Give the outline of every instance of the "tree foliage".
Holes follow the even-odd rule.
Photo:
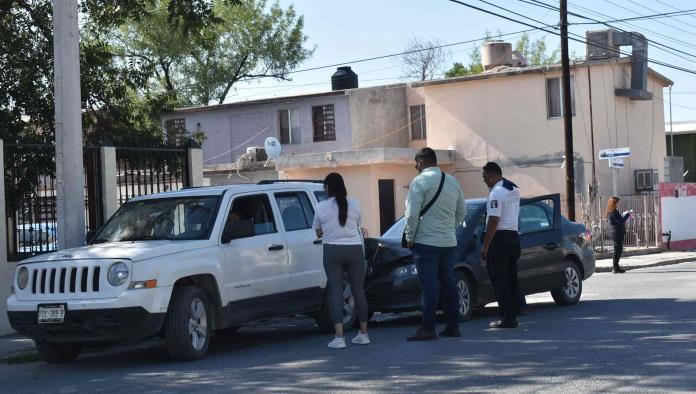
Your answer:
[[[443,66],[447,58],[447,53],[441,48],[442,44],[441,40],[426,41],[422,41],[416,38],[412,38],[406,48],[405,53],[402,58],[404,77],[408,79],[429,80],[439,77]]]
[[[555,64],[560,61],[559,55],[560,51],[559,48],[549,53],[545,37],[532,41],[525,32],[514,45],[514,50],[519,52],[527,59],[530,66],[537,66],[542,65]],[[478,74],[484,71],[481,59],[481,52],[477,45],[470,53],[468,66],[460,62],[455,62],[450,69],[445,72],[445,77],[448,78]],[[500,31],[494,36],[487,31],[484,43],[498,39],[500,36]]]

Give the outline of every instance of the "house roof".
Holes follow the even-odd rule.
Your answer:
[[[224,104],[220,104],[204,106],[188,107],[176,109],[172,112],[177,114],[184,113],[204,112],[221,110],[272,103],[295,100],[322,97],[347,95],[345,90],[340,90],[338,91],[332,91],[317,93],[295,95],[289,96],[277,97],[261,99],[236,102]]]
[[[696,133],[696,121],[693,120],[689,121],[680,121],[672,122],[672,130],[674,134],[691,134]],[[668,135],[670,132],[670,124],[668,121],[665,125],[665,131]]]
[[[456,83],[479,80],[484,80],[496,78],[533,74],[541,74],[556,71],[561,71],[561,64],[552,65],[521,67],[500,67],[480,74],[436,80],[413,82],[409,85],[413,87],[420,87]],[[617,58],[587,61],[575,63],[570,65],[571,69],[590,66],[596,66],[606,64],[623,64],[632,62],[630,57],[623,57]],[[652,69],[648,68],[649,75],[657,79],[666,87],[672,85],[673,81]]]

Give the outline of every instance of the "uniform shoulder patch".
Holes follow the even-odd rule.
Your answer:
[[[491,200],[490,203],[490,207],[491,209],[495,209],[498,208],[498,201],[496,200]]]

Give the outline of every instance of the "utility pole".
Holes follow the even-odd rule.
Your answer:
[[[560,0],[560,17],[561,39],[562,71],[562,82],[564,127],[565,149],[566,196],[568,220],[575,221],[575,185],[573,143],[572,121],[571,93],[569,60],[568,37],[567,0]]]
[[[675,156],[674,149],[674,136],[673,132],[672,111],[672,88],[673,84],[669,86],[669,101],[670,129],[670,154],[669,156],[673,157]]]
[[[57,246],[59,250],[85,245],[85,186],[83,162],[83,147],[82,134],[79,56],[78,0],[53,0],[54,54],[55,116],[56,206],[57,222]]]

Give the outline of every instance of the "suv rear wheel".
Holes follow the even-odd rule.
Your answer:
[[[165,336],[168,353],[174,360],[185,361],[201,359],[206,355],[210,343],[211,331],[210,307],[206,295],[199,288],[192,286],[175,287],[169,307],[165,324]]]
[[[34,340],[39,356],[48,363],[53,364],[67,363],[75,361],[78,357],[82,347],[78,344],[56,344],[36,339],[38,340]]]
[[[344,278],[343,283],[342,302],[343,324],[344,330],[348,330],[355,325],[357,318],[355,307],[355,301],[350,284]],[[325,292],[321,310],[319,312],[315,317],[315,321],[321,330],[328,333],[334,331],[334,325],[331,316],[331,309],[328,287]]]
[[[563,287],[558,288],[551,291],[552,296],[557,305],[566,306],[576,304],[580,299],[582,292],[582,275],[577,263],[571,260],[566,260],[566,266],[563,272],[564,283]]]

